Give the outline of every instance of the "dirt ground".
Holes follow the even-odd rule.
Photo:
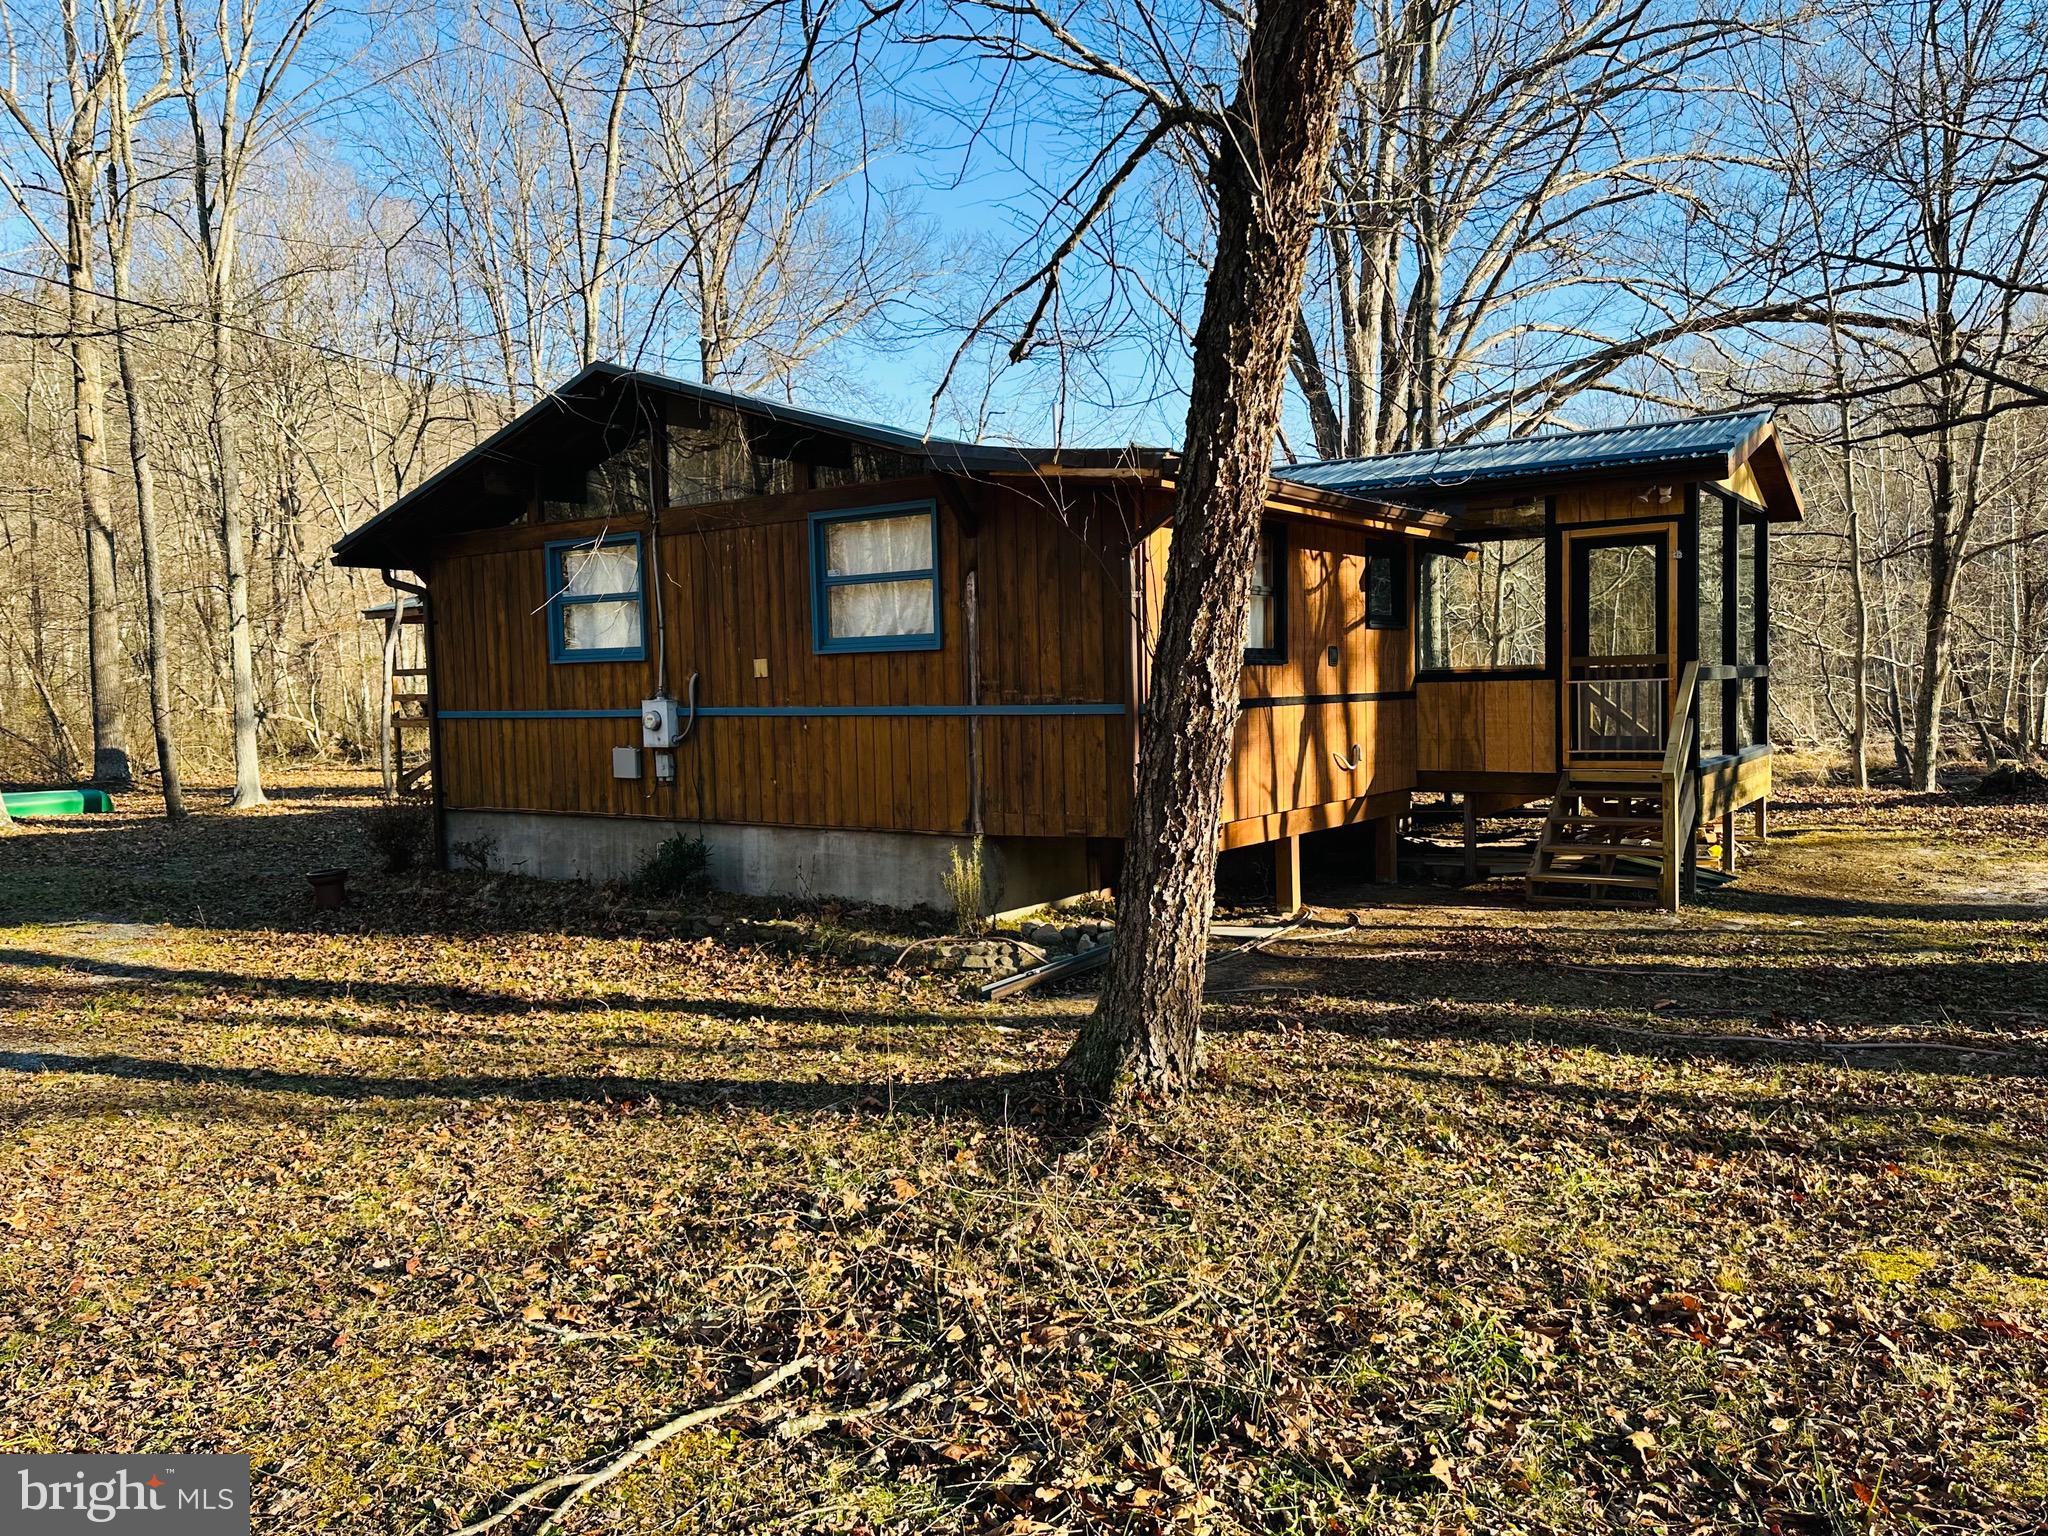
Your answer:
[[[450,1532],[551,1473],[602,1462],[647,1430],[801,1359],[773,1391],[674,1439],[561,1518],[575,1531],[2031,1531],[2048,1518],[2048,805],[1797,788],[1744,850],[1744,878],[1682,913],[1526,910],[1506,883],[1453,893],[1323,882],[1307,922],[1269,949],[1219,958],[1212,974],[1210,1082],[1190,1107],[1105,1129],[1074,1114],[1051,1074],[1089,1000],[1083,990],[980,1005],[940,978],[841,962],[843,931],[890,918],[820,909],[809,954],[683,938],[615,893],[470,874],[382,876],[365,844],[366,778],[290,778],[272,811],[231,817],[209,793],[188,825],[166,827],[134,796],[112,817],[32,822],[0,845],[0,1451],[246,1451],[260,1532]],[[348,909],[314,915],[303,872],[333,863],[355,870]],[[533,1531],[545,1503],[496,1529]]]

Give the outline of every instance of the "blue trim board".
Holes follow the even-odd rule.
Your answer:
[[[597,538],[553,541],[543,545],[548,596],[548,643],[550,664],[566,664],[646,660],[647,613],[645,549],[640,533],[630,532]],[[568,651],[562,644],[562,612],[565,607],[591,602],[637,600],[641,611],[641,642],[640,646]],[[562,570],[564,552],[572,550],[587,550],[629,544],[634,548],[637,585],[635,591],[567,595]]]
[[[636,709],[574,709],[568,710],[443,710],[436,712],[436,717],[443,720],[538,720],[561,719],[640,719],[640,711]]]
[[[937,650],[942,648],[943,610],[939,562],[940,529],[936,500],[917,501],[814,512],[809,519],[813,645],[815,654],[845,654]],[[921,513],[929,519],[932,562],[930,568],[837,577],[827,575],[826,530],[832,523],[875,519]],[[920,580],[931,581],[932,627],[929,632],[912,635],[835,637],[829,633],[829,591],[837,586]]]
[[[854,717],[941,718],[1024,716],[1123,716],[1127,711],[1123,704],[1082,702],[1050,704],[964,705],[702,707],[696,711],[697,718],[791,718],[796,719]],[[584,710],[442,710],[437,718],[456,720],[639,719],[637,709],[592,709]]]

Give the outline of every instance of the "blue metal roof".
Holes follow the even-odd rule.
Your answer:
[[[1772,419],[1768,408],[1626,426],[1541,434],[1494,443],[1463,445],[1355,459],[1333,460],[1276,467],[1274,477],[1286,482],[1342,494],[1370,497],[1401,492],[1440,494],[1468,487],[1541,478],[1727,459]]]

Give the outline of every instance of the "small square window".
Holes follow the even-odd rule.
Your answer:
[[[645,628],[640,536],[636,534],[591,540],[556,543],[546,546],[548,592],[549,653],[551,662],[632,661],[645,659]]]
[[[1366,622],[1368,629],[1398,629],[1406,627],[1406,561],[1404,551],[1388,550],[1368,553],[1361,583],[1365,599]]]
[[[1245,658],[1246,664],[1277,664],[1285,661],[1285,611],[1286,540],[1280,527],[1269,525],[1260,536],[1250,591]]]
[[[939,649],[940,643],[936,506],[924,502],[812,516],[812,567],[814,644],[819,653]]]

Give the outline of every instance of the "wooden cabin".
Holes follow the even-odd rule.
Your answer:
[[[338,544],[339,563],[409,573],[426,598],[434,799],[444,856],[552,877],[626,876],[678,829],[704,838],[717,884],[745,892],[943,905],[942,876],[979,836],[1004,910],[1027,907],[1111,885],[1121,852],[1167,547],[1176,456],[1163,450],[1027,449],[929,437],[596,364]],[[1397,829],[1415,790],[1454,790],[1474,809],[1554,799],[1533,891],[1598,897],[1675,896],[1699,823],[1768,793],[1767,528],[1799,507],[1767,415],[1752,414],[1275,470],[1253,595],[1240,721],[1217,846],[1273,845],[1283,902],[1294,899],[1301,837],[1371,823],[1380,875],[1391,878]]]

